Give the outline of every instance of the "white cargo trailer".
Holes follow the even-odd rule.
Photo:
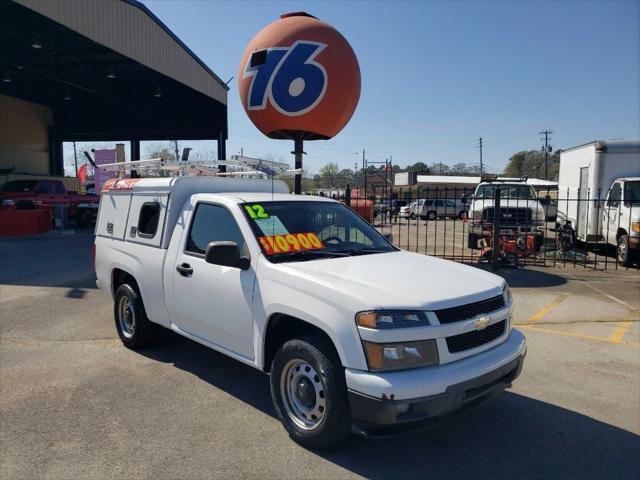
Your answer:
[[[639,208],[638,199],[629,199],[631,191],[635,191],[637,181],[640,176],[640,140],[618,140],[614,141],[596,141],[562,151],[560,157],[560,166],[558,186],[558,221],[562,223],[568,222],[575,231],[577,239],[589,242],[606,241],[613,244],[618,244],[621,237],[626,235],[625,242],[632,238],[634,245],[637,243],[635,230]],[[609,196],[623,196],[622,190],[628,191],[624,199]],[[610,220],[615,212],[615,221]]]

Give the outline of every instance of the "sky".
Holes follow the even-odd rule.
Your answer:
[[[236,77],[242,53],[253,35],[284,13],[303,10],[333,25],[348,39],[358,58],[362,79],[362,91],[358,107],[349,124],[333,140],[305,142],[305,167],[316,173],[327,162],[332,161],[344,168],[353,168],[365,148],[369,161],[383,161],[391,156],[400,167],[420,161],[430,164],[435,162],[479,164],[478,137],[483,137],[485,166],[491,171],[502,171],[510,156],[517,151],[541,149],[540,130],[552,129],[552,148],[567,148],[598,139],[640,138],[640,1],[483,2],[289,1],[201,1],[143,0],[146,5],[225,82],[232,77],[228,99],[229,137],[226,154],[238,153],[243,147],[245,155],[263,158],[268,155],[292,163],[292,142],[265,138],[246,116],[239,98]],[[195,144],[195,148],[207,148],[207,144]]]

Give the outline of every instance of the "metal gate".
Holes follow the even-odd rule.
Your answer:
[[[587,238],[588,233],[586,230],[587,224],[588,204],[587,200],[588,196],[588,189],[589,167],[584,167],[580,169],[580,186],[578,192],[578,212],[576,222],[576,232],[578,239],[583,240]]]

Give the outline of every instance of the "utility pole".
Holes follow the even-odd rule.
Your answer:
[[[479,139],[480,163],[480,175],[482,178],[483,172],[483,140],[481,136]]]
[[[544,166],[545,180],[548,180],[548,153],[551,148],[549,145],[550,135],[554,132],[547,129],[540,132],[540,135],[544,135],[544,144],[543,149],[545,156]]]
[[[75,172],[76,177],[78,177],[78,164],[76,147],[76,143],[74,140],[73,144],[74,154]]]
[[[366,200],[367,192],[367,188],[366,163],[365,154],[365,150],[363,147],[362,154],[362,160],[364,180],[363,179],[364,187],[364,197]]]

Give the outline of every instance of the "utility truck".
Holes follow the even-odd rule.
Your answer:
[[[506,238],[520,238],[533,237],[537,249],[543,242],[543,231],[546,214],[533,187],[524,179],[518,180],[514,179],[504,180],[492,177],[484,177],[472,196],[469,211],[468,245],[469,249],[479,249],[488,246],[492,241],[494,229],[497,225],[499,237]],[[500,194],[500,206],[495,203],[496,189]]]
[[[307,447],[324,448],[339,442],[352,431],[373,437],[426,426],[435,418],[473,407],[501,393],[520,373],[526,351],[525,337],[512,327],[512,296],[504,278],[453,262],[399,250],[348,206],[327,198],[291,195],[284,183],[278,181],[184,176],[172,178],[111,179],[103,190],[95,234],[95,266],[98,286],[113,297],[115,325],[123,345],[134,350],[150,343],[156,328],[164,327],[270,375],[271,396],[279,418],[293,440]]]
[[[557,219],[559,224],[571,228],[575,233],[577,239],[584,242],[604,242],[616,246],[616,255],[619,263],[626,266],[632,265],[640,247],[640,141],[597,141],[562,151],[560,155],[560,163]]]

